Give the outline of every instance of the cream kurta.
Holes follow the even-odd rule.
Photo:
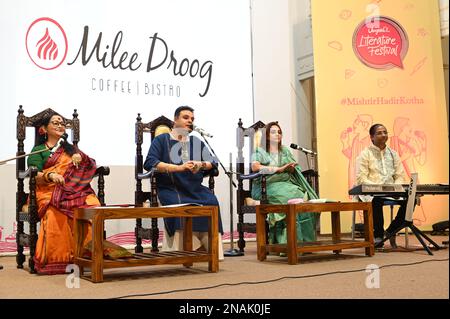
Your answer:
[[[356,180],[357,184],[403,184],[408,182],[408,178],[405,172],[399,156],[395,151],[386,146],[384,150],[383,150],[372,144],[362,151],[357,160],[357,165]],[[370,196],[363,196],[359,196],[362,201],[370,201],[372,197]]]

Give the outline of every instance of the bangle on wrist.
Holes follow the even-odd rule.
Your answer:
[[[48,183],[52,182],[51,175],[52,174],[56,173],[54,172],[45,172],[43,176],[45,181]]]

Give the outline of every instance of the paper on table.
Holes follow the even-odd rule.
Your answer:
[[[191,206],[203,206],[202,204],[196,203],[184,203],[180,204],[175,204],[169,205],[159,206],[162,207],[174,207]]]
[[[318,199],[311,199],[307,201],[310,203],[335,203],[339,201],[325,198],[320,198]]]

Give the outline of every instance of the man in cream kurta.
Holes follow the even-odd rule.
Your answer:
[[[388,134],[386,128],[381,124],[375,124],[369,129],[370,136],[373,144],[363,150],[357,160],[357,184],[404,184],[408,182],[406,174],[398,154],[387,146]],[[400,207],[395,218],[387,229],[385,235],[384,228],[383,204],[386,199],[385,197],[374,197],[366,195],[359,195],[360,200],[365,201],[372,201],[374,227],[375,247],[383,247],[383,236],[392,238],[391,245],[395,247],[395,236],[391,237],[391,233],[402,224],[405,218],[406,208],[406,200],[398,200]]]

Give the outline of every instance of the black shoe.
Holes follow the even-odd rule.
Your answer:
[[[385,232],[385,237],[389,237],[389,241],[391,248],[395,249],[399,247],[397,245],[396,242],[396,234],[391,234],[387,232]]]
[[[374,247],[377,248],[382,248],[384,245],[383,238],[379,237],[378,237],[374,239]]]

